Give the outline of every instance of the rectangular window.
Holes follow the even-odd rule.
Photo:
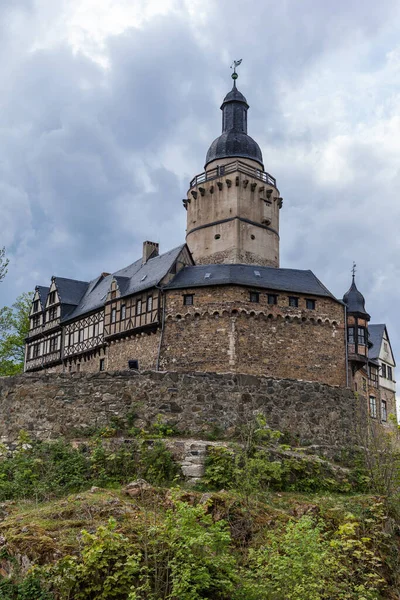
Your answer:
[[[275,294],[269,294],[268,293],[267,298],[268,305],[276,305],[277,303],[277,295]]]
[[[364,327],[358,327],[358,344],[361,345],[365,345],[366,343],[366,332]]]
[[[116,297],[116,290],[112,290],[110,295],[111,299],[115,299]]]
[[[74,344],[74,336],[73,332],[70,332],[69,335],[68,345],[71,346]]]
[[[99,367],[99,371],[105,371],[105,359],[103,358],[101,359],[100,360]]]
[[[372,418],[376,418],[377,414],[377,410],[376,399],[374,396],[370,396],[369,399],[369,411],[370,415]]]
[[[306,299],[306,308],[309,310],[315,310],[316,302],[315,300],[311,299]]]
[[[39,356],[40,352],[40,343],[37,343],[33,345],[33,358],[37,358]]]
[[[79,329],[78,334],[78,343],[84,342],[83,341],[84,335],[84,331],[83,329]]]
[[[386,370],[386,366],[387,365],[383,364],[381,366],[381,376],[384,378],[388,377],[387,376]]]
[[[57,350],[58,342],[58,338],[56,337],[52,337],[54,338],[50,338],[49,345],[49,352],[53,352]]]
[[[289,297],[289,306],[292,307],[298,307],[298,297]]]
[[[53,307],[49,309],[48,314],[49,316],[48,320],[51,321],[56,319],[57,317],[57,307]]]
[[[192,305],[193,305],[194,297],[194,295],[192,294],[185,294],[183,297],[183,304],[187,306]]]
[[[35,315],[32,320],[32,324],[33,328],[39,327],[40,325],[41,315]]]
[[[367,391],[367,382],[366,378],[363,377],[362,379],[362,383],[363,391]]]
[[[378,380],[378,372],[376,367],[369,366],[369,377],[372,383],[377,384]]]
[[[49,304],[54,304],[56,300],[56,293],[57,292],[53,291],[49,294]]]
[[[39,308],[39,302],[37,299],[35,302],[34,300],[33,307],[33,312],[38,312]]]
[[[388,421],[387,420],[387,402],[384,400],[382,400],[381,403],[381,420],[384,422]]]
[[[116,308],[112,308],[111,313],[111,323],[115,323],[116,321]]]
[[[354,344],[355,342],[355,328],[353,327],[348,327],[348,343],[350,344]]]
[[[151,312],[153,307],[153,297],[151,296],[150,295],[147,299],[147,312]]]
[[[81,370],[81,364],[79,363],[77,363],[77,372],[80,372]]]
[[[126,316],[126,305],[124,304],[121,305],[120,316],[120,320],[125,320]]]
[[[392,368],[391,366],[387,366],[387,379],[392,381],[393,379],[393,373]]]
[[[259,303],[259,293],[257,292],[250,292],[250,302],[253,303]]]
[[[140,315],[142,311],[142,302],[141,300],[137,300],[136,305],[136,316]]]

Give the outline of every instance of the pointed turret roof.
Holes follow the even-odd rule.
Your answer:
[[[222,125],[222,134],[213,141],[207,153],[205,169],[210,162],[218,159],[231,158],[247,158],[258,162],[264,170],[262,153],[259,146],[247,133],[247,113],[249,106],[245,97],[236,87],[236,80],[234,77],[234,83],[232,89],[225,97],[221,106],[223,114]]]
[[[355,282],[355,277],[354,272],[352,278],[352,283],[348,291],[344,294],[343,298],[343,302],[347,305],[347,309],[348,313],[364,317],[366,320],[370,320],[370,315],[366,312],[365,305],[365,301],[364,297],[358,289]]]

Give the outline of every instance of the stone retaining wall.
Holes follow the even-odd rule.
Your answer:
[[[253,419],[258,412],[264,413],[270,426],[290,435],[291,439],[301,445],[314,444],[342,448],[352,444],[355,419],[358,414],[356,399],[351,391],[327,385],[293,380],[282,380],[246,375],[199,373],[193,374],[152,372],[128,372],[85,374],[30,374],[0,379],[0,441],[13,442],[21,429],[27,430],[34,438],[49,439],[62,435],[73,437],[88,428],[99,428],[109,423],[112,417],[129,418],[135,426],[147,428],[158,419],[174,424],[180,432],[196,437],[203,437],[211,432],[216,436],[232,435],[239,426]]]

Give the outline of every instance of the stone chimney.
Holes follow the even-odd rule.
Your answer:
[[[159,244],[154,242],[149,241],[145,241],[144,243],[143,241],[143,251],[142,264],[146,264],[149,259],[159,255]]]

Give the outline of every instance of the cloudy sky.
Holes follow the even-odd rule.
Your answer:
[[[238,86],[250,102],[249,132],[262,147],[266,170],[276,177],[284,202],[281,218],[281,266],[310,269],[339,297],[349,288],[352,260],[357,262],[357,282],[366,299],[373,322],[387,322],[395,351],[400,358],[399,292],[400,208],[400,4],[394,0],[337,0],[333,2],[306,0],[113,0],[4,0],[0,1],[0,246],[6,246],[10,260],[9,274],[0,287],[0,306],[11,303],[19,293],[33,289],[36,283],[47,285],[52,274],[88,280],[105,271],[113,271],[139,258],[143,239],[159,241],[164,251],[184,242],[186,214],[181,204],[191,177],[202,171],[207,148],[221,130],[220,102],[231,86],[230,65],[233,59],[243,58]]]

